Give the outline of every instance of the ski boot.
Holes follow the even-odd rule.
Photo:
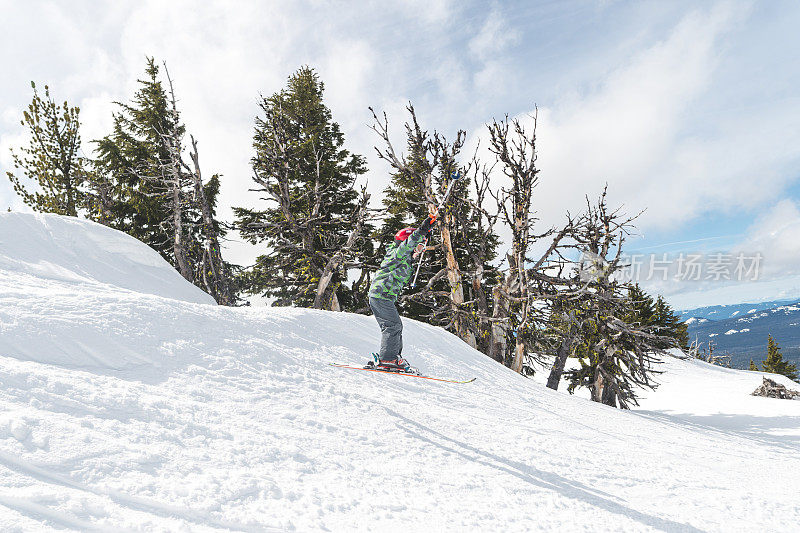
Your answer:
[[[373,361],[368,362],[365,368],[389,372],[420,374],[418,370],[410,365],[406,360],[401,357],[389,360],[381,360],[378,353],[372,353]]]

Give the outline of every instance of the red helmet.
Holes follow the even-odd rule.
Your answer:
[[[407,227],[400,230],[395,234],[395,241],[404,241],[417,229],[412,227]]]

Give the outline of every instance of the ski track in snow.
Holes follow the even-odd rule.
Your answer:
[[[659,390],[643,394],[641,409],[624,412],[541,386],[547,372],[527,380],[469,348],[451,334],[422,323],[405,320],[405,355],[426,375],[463,379],[478,376],[473,384],[448,384],[327,367],[329,361],[361,365],[380,340],[373,317],[297,309],[223,308],[208,304],[191,286],[173,290],[171,298],[158,295],[161,286],[185,282],[165,263],[129,260],[150,255],[92,223],[39,215],[0,214],[0,243],[19,252],[8,257],[0,246],[0,531],[60,530],[101,531],[710,531],[796,530],[800,519],[800,402],[750,397],[764,374],[722,369],[698,362],[667,359]],[[36,262],[38,248],[53,247],[71,234],[79,242],[103,242],[101,251],[87,244],[81,256],[50,253],[46,270]],[[103,249],[124,250],[109,257]]]

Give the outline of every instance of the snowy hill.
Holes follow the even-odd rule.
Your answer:
[[[56,288],[65,294],[75,287],[77,294],[112,291],[117,293],[122,289],[136,293],[144,293],[198,303],[215,304],[214,300],[200,289],[188,283],[153,250],[134,238],[120,232],[86,220],[52,215],[16,213],[0,213],[0,269],[5,285],[19,284],[19,288],[46,285],[49,292]]]
[[[672,358],[664,363],[661,389],[647,395],[639,412],[620,411],[548,389],[497,364],[441,329],[405,320],[405,354],[425,372],[446,377],[478,377],[474,384],[456,385],[328,367],[327,360],[358,363],[376,346],[379,331],[372,317],[296,309],[216,307],[137,241],[94,224],[55,216],[0,214],[0,531],[58,530],[253,531],[621,531],[739,531],[796,529],[800,518],[800,403],[747,396],[761,381],[760,374],[727,370]]]

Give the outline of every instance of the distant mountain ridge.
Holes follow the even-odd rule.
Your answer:
[[[740,304],[723,306],[711,306],[690,310],[681,311],[681,318],[686,321],[690,341],[697,340],[701,345],[701,349],[708,347],[709,340],[714,343],[716,355],[727,353],[732,356],[731,363],[734,368],[746,368],[751,358],[758,364],[766,357],[767,338],[770,334],[779,344],[785,359],[800,363],[800,300],[783,300],[769,302]]]
[[[691,318],[704,318],[714,320],[722,320],[741,316],[750,313],[774,308],[779,306],[798,303],[800,300],[796,299],[788,299],[784,300],[776,300],[766,302],[708,306],[679,311],[682,320],[686,321]]]

